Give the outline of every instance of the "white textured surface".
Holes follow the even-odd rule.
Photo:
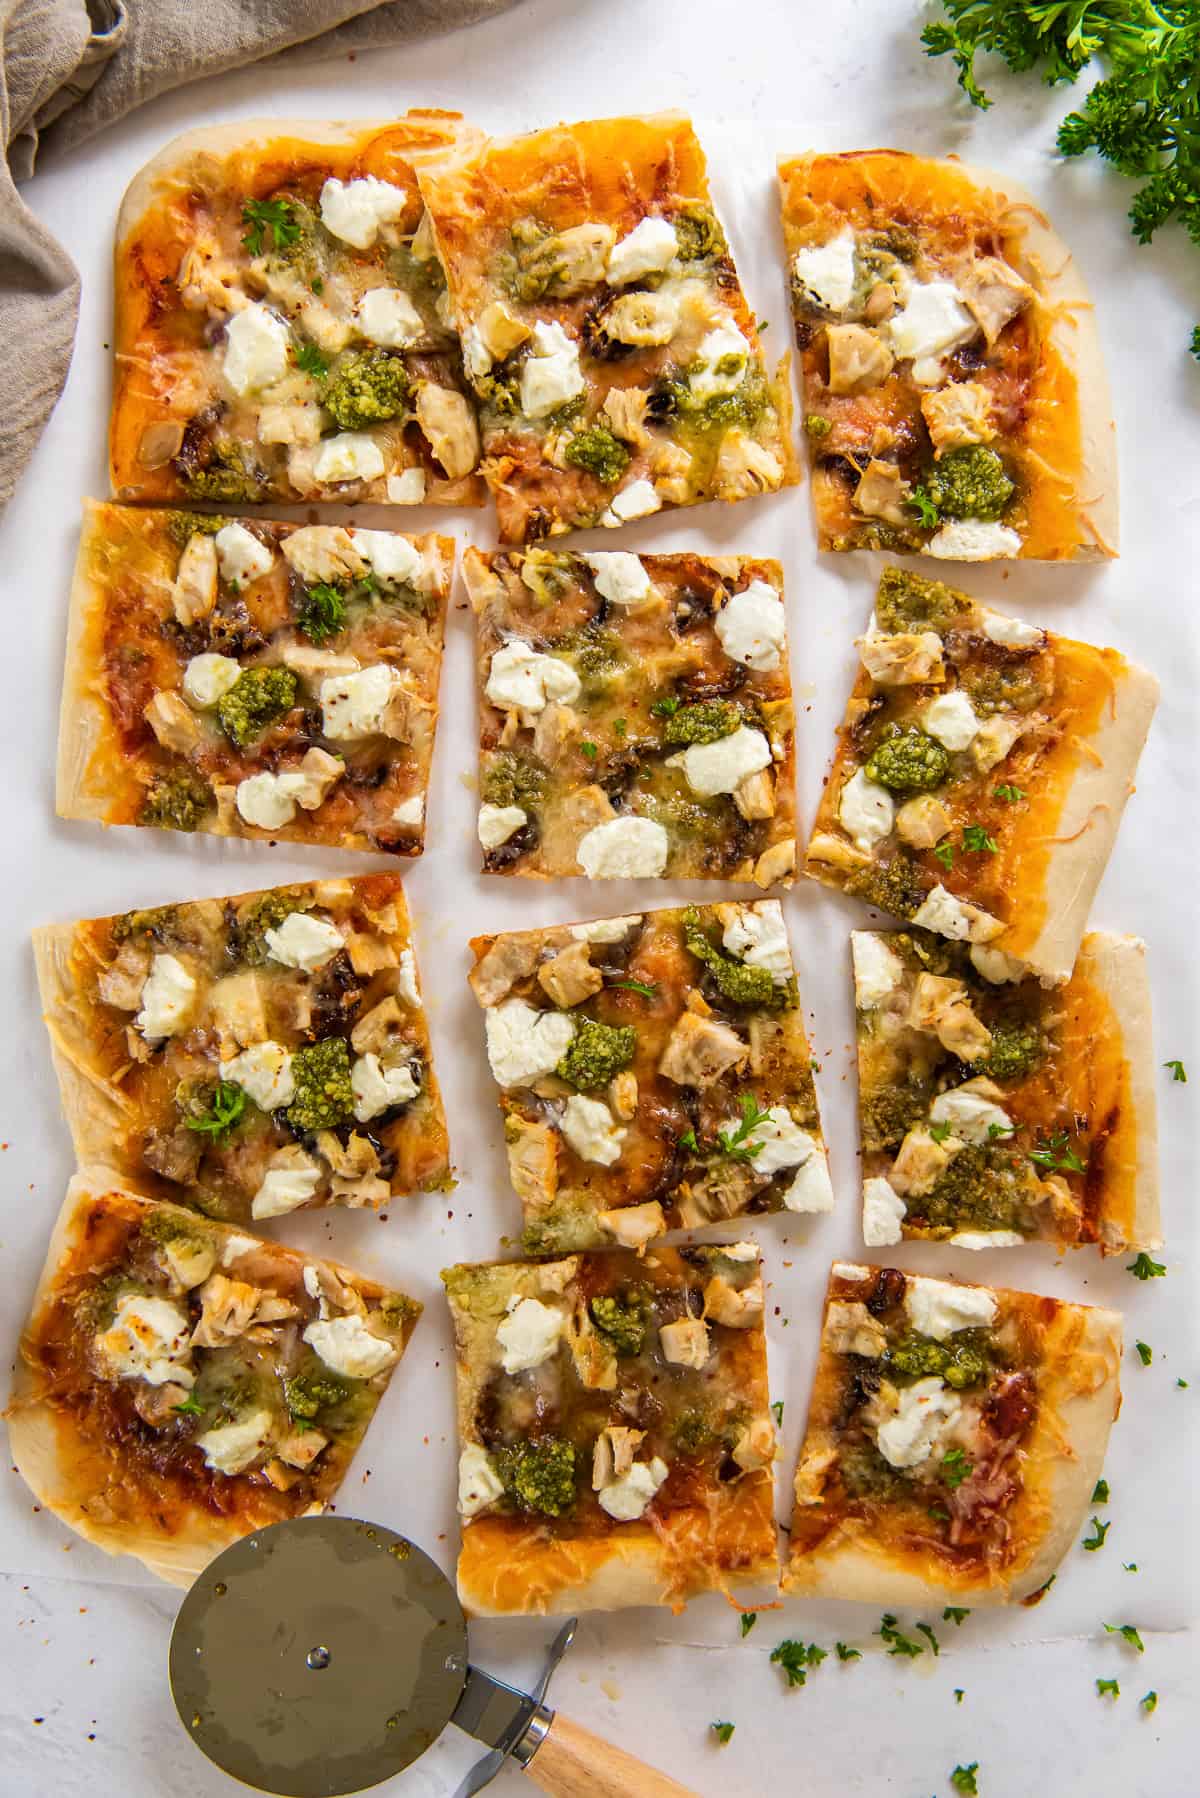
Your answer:
[[[7,805],[0,1108],[7,1355],[71,1164],[38,1015],[27,929],[37,922],[249,887],[350,866],[350,857],[59,824],[52,814],[53,747],[67,589],[82,494],[103,494],[111,226],[124,184],[164,139],[191,124],[264,113],[378,117],[411,104],[456,105],[493,130],[678,104],[704,120],[716,187],[749,295],[777,355],[789,338],[771,170],[776,150],[891,144],[991,161],[1030,184],[1071,240],[1095,294],[1115,385],[1122,448],[1124,560],[1102,571],[992,568],[963,576],[973,590],[1028,618],[1117,643],[1160,673],[1165,698],[1095,919],[1148,938],[1157,1009],[1156,1060],[1182,1055],[1194,1076],[1186,1089],[1159,1075],[1169,1278],[1143,1286],[1090,1256],[894,1251],[898,1263],[1117,1304],[1157,1353],[1150,1369],[1126,1356],[1126,1402],[1108,1461],[1113,1527],[1102,1553],[1073,1552],[1041,1609],[939,1627],[944,1652],[911,1665],[882,1658],[868,1607],[787,1604],[740,1642],[735,1615],[717,1599],[683,1616],[589,1616],[554,1691],[559,1703],[703,1793],[752,1798],[770,1790],[950,1798],[949,1770],[977,1758],[981,1793],[1180,1798],[1196,1787],[1186,1728],[1194,1701],[1194,1474],[1200,1377],[1188,1277],[1195,1237],[1194,1096],[1200,1088],[1195,971],[1185,931],[1196,895],[1195,584],[1200,528],[1193,468],[1200,371],[1183,353],[1195,306],[1195,253],[1177,237],[1138,251],[1124,226],[1128,190],[1093,167],[1059,167],[1046,154],[1064,97],[997,76],[998,106],[982,119],[957,98],[949,70],[918,54],[919,8],[886,0],[845,0],[814,26],[790,0],[763,0],[743,20],[712,0],[532,0],[515,12],[445,42],[267,77],[251,72],[160,102],[29,187],[27,200],[72,247],[84,275],[84,311],[70,386],[0,532],[0,581],[9,631],[0,726]],[[640,909],[683,889],[487,882],[475,874],[470,632],[461,610],[452,615],[427,854],[406,878],[461,1182],[454,1197],[394,1206],[388,1224],[363,1215],[279,1223],[276,1230],[410,1285],[431,1307],[344,1493],[344,1506],[406,1531],[452,1563],[455,1468],[447,1333],[436,1270],[453,1259],[488,1257],[515,1224],[475,1006],[463,983],[471,930]],[[201,1761],[179,1731],[166,1689],[164,1655],[178,1596],[69,1538],[10,1475],[0,1487],[5,1685],[0,1717],[0,1795],[53,1790],[62,1798],[218,1798],[239,1789]],[[782,1517],[814,1357],[818,1300],[831,1257],[859,1258],[847,932],[863,914],[807,883],[783,902],[813,1027],[838,1205],[828,1219],[765,1221],[772,1392],[787,1401],[777,1514]],[[723,549],[783,556],[798,708],[802,820],[809,821],[870,598],[871,558],[816,559],[805,493],[727,509],[671,514],[622,532],[621,547]],[[863,1646],[864,1661],[817,1670],[804,1691],[786,1693],[767,1653],[783,1635]],[[516,1621],[475,1628],[475,1657],[514,1679],[529,1671],[547,1626]],[[448,1793],[472,1753],[452,1731],[420,1766],[385,1789],[420,1796]],[[1138,1623],[1147,1641],[1142,1658],[1101,1632],[1101,1620]],[[491,541],[488,515],[452,521],[461,538]],[[706,1736],[713,1717],[738,1725],[724,1751]],[[1116,1705],[1096,1698],[1096,1676],[1121,1678]],[[409,513],[412,525],[448,527],[444,513]],[[1152,1719],[1136,1709],[1150,1686],[1162,1700]]]

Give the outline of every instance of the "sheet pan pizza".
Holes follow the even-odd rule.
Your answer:
[[[698,1228],[739,1216],[781,1211],[813,1215],[832,1210],[833,1199],[797,982],[780,905],[769,900],[682,908],[472,939],[471,987],[484,1011],[488,1058],[498,1087],[510,1176],[524,1213],[523,1247],[543,1255],[618,1243],[637,1249],[668,1228]]]
[[[861,665],[845,713],[803,867],[805,873],[927,930],[980,946],[1051,981],[1064,981],[1071,972],[1096,888],[1107,863],[1158,699],[1158,681],[1118,652],[1065,638],[983,605],[969,595],[907,568],[889,567],[882,574],[868,630],[856,640]]]
[[[822,549],[915,551],[960,562],[1018,557],[1049,561],[1102,559],[1117,554],[1118,526],[1115,428],[1093,309],[1070,253],[1028,194],[1004,177],[957,162],[878,150],[783,159],[779,171],[792,305],[804,385],[804,433],[809,446],[819,545]]]
[[[876,1604],[996,1604],[1038,1597],[1076,1536],[1099,1474],[1121,1395],[1122,1318],[1112,1311],[1017,1291],[969,1285],[883,1267],[834,1263],[828,1288],[818,1361],[798,1468],[783,1590],[793,1595],[850,1599]]]
[[[266,1525],[325,1509],[334,1497],[422,1312],[419,1302],[331,1261],[298,1253],[129,1190],[114,1171],[88,1168],[71,1180],[20,1344],[20,1359],[7,1418],[12,1459],[42,1505],[106,1553],[134,1555],[159,1577],[184,1587],[228,1544]]]
[[[437,255],[423,218],[417,171],[478,137],[455,113],[415,111],[393,121],[353,125],[270,119],[204,128],[175,139],[136,177],[125,196],[117,226],[115,382],[110,431],[110,469],[114,495],[141,503],[205,501],[233,507],[266,501],[481,504],[478,431]]]
[[[738,500],[777,490],[798,478],[790,434],[790,390],[785,360],[773,380],[765,367],[757,330],[709,194],[704,156],[689,121],[677,113],[562,125],[510,140],[491,140],[421,174],[421,187],[447,279],[467,372],[479,402],[485,473],[496,501],[502,543],[522,543],[593,525],[615,527],[663,509],[711,500]]]
[[[1094,1244],[1105,1254],[1161,1247],[1151,1007],[1143,944],[1135,938],[1097,931],[1086,934],[1069,981],[1055,988],[1016,972],[987,948],[915,931],[852,933],[858,1055],[864,1240],[871,1248],[913,1237],[973,1249],[1009,1247],[1037,1239],[1061,1247]]]
[[[761,888],[791,884],[795,863],[794,725],[781,568],[777,561],[745,556],[639,555],[623,551],[568,554],[539,549],[465,554],[464,576],[475,615],[480,728],[480,841],[485,872],[542,878],[706,878],[752,882]]]
[[[72,592],[58,750],[57,810],[67,818],[417,855],[422,846],[454,540],[321,524],[306,525],[87,502]]]
[[[77,1158],[86,1165],[102,1157],[145,1192],[227,1222],[276,1218],[319,1205],[379,1209],[398,1195],[441,1187],[449,1176],[448,1141],[402,886],[395,875],[369,875],[350,880],[326,880],[44,927],[33,936],[44,1014]]]
[[[771,1465],[777,1448],[768,1402],[761,1266],[754,1243],[728,1245],[579,1255],[548,1262],[452,1267],[443,1274],[455,1328],[459,1436],[460,1596],[469,1614],[537,1613],[661,1604],[678,1610],[698,1592],[777,1578]]]

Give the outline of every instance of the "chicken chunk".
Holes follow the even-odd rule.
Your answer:
[[[212,1019],[223,1039],[228,1038],[236,1048],[243,1048],[267,1040],[270,1034],[267,1015],[265,983],[262,975],[255,969],[244,969],[216,980],[208,997]],[[223,1053],[222,1059],[233,1059]]]
[[[876,1358],[882,1355],[887,1345],[887,1336],[885,1331],[863,1302],[831,1301],[827,1309],[822,1338],[823,1346],[836,1353]]]
[[[569,1009],[603,989],[603,977],[590,961],[589,947],[586,941],[576,941],[538,969],[538,982],[556,1006]]]
[[[640,1252],[652,1238],[663,1233],[666,1224],[662,1206],[658,1201],[648,1201],[638,1205],[613,1209],[597,1213],[596,1223],[623,1246]]]
[[[855,490],[852,503],[857,511],[864,516],[875,517],[896,525],[902,525],[912,522],[904,503],[909,491],[898,465],[872,458],[863,473]]]
[[[687,1317],[660,1326],[659,1336],[663,1356],[670,1363],[696,1369],[703,1369],[709,1357],[710,1347],[708,1326],[703,1319]]]
[[[904,1197],[925,1195],[931,1190],[953,1158],[965,1145],[957,1138],[949,1135],[941,1144],[935,1141],[924,1126],[916,1126],[908,1131],[887,1178],[895,1192]]]
[[[837,395],[854,394],[879,385],[889,376],[894,365],[894,357],[889,347],[878,333],[862,325],[846,324],[827,326],[830,390]]]
[[[334,583],[362,578],[367,572],[367,564],[355,546],[348,530],[341,526],[315,525],[305,526],[286,537],[281,546],[283,556],[304,583]]]
[[[580,734],[580,719],[572,707],[551,701],[538,716],[533,738],[533,749],[536,759],[552,768]]]
[[[992,441],[996,434],[991,418],[991,393],[985,384],[977,382],[955,382],[941,389],[923,394],[919,403],[935,449],[935,458],[953,448]]]
[[[732,1028],[714,1019],[701,1017],[691,1010],[685,1010],[677,1020],[659,1062],[659,1072],[677,1085],[703,1088],[714,1084],[730,1068],[744,1063],[749,1054],[749,1046]]]
[[[1035,298],[1033,289],[1001,258],[985,257],[975,262],[958,283],[964,302],[983,330],[989,347],[993,345],[1006,324],[1028,303]]]
[[[510,1113],[505,1122],[506,1149],[511,1183],[523,1206],[533,1212],[543,1212],[550,1207],[557,1193],[558,1175],[558,1132],[545,1122],[527,1120]]]
[[[922,972],[917,978],[910,1002],[907,1022],[915,1030],[934,1034],[948,1051],[965,1061],[977,1061],[985,1055],[991,1043],[991,1034],[972,1009],[965,986],[957,980]]]
[[[762,1279],[757,1278],[740,1288],[734,1286],[720,1274],[712,1276],[705,1287],[703,1296],[705,1317],[729,1328],[748,1328],[762,1317],[764,1300]]]
[[[648,388],[611,388],[606,397],[603,410],[614,435],[637,448],[646,448],[651,441],[644,422],[650,394]]]
[[[436,458],[450,480],[460,479],[470,473],[478,463],[480,450],[479,432],[474,413],[464,394],[426,381],[419,389],[416,400],[417,420]]]
[[[378,1056],[394,1046],[396,1038],[403,1034],[404,1016],[395,997],[388,995],[356,1022],[351,1035],[351,1044],[357,1056],[373,1052]]]
[[[191,1338],[193,1346],[215,1348],[235,1340],[245,1332],[253,1319],[263,1295],[260,1289],[248,1283],[232,1279],[220,1273],[213,1273],[199,1290],[203,1312]]]
[[[528,936],[506,935],[497,939],[467,976],[477,1000],[483,1007],[490,1007],[505,998],[515,984],[529,976],[537,964],[539,949],[537,942]]]
[[[128,938],[122,945],[116,959],[98,976],[97,989],[102,1002],[123,1011],[134,1012],[140,1008],[142,990],[151,965],[151,952],[149,946]]]
[[[171,752],[186,756],[200,744],[203,738],[203,729],[194,712],[176,692],[160,691],[145,706],[143,714],[159,744]]]
[[[952,823],[951,816],[945,805],[932,794],[921,794],[905,802],[897,811],[895,822],[897,832],[903,841],[913,847],[921,849],[933,847],[950,831]]]
[[[210,535],[196,531],[189,539],[182,553],[172,590],[172,606],[175,618],[182,626],[189,627],[212,612],[216,602],[218,586],[218,561],[215,539]]]
[[[595,1329],[585,1305],[579,1305],[568,1322],[566,1336],[580,1383],[589,1390],[615,1390],[617,1382],[617,1354],[611,1342]]]
[[[891,687],[942,681],[944,674],[943,647],[939,634],[931,632],[904,632],[893,634],[870,634],[856,639],[862,664],[876,686]]]
[[[748,1472],[757,1470],[771,1465],[777,1452],[775,1433],[768,1419],[757,1418],[741,1428],[732,1450],[732,1458],[739,1467]]]
[[[740,815],[749,821],[771,818],[775,814],[776,804],[774,779],[770,770],[764,769],[744,776],[734,790],[733,796],[735,805]]]
[[[593,1490],[600,1491],[614,1479],[622,1477],[633,1465],[636,1450],[646,1436],[644,1431],[617,1425],[609,1425],[596,1438],[593,1454]]]

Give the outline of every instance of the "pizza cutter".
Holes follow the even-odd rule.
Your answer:
[[[469,1663],[466,1618],[449,1581],[432,1559],[404,1537],[384,1527],[341,1516],[319,1516],[282,1522],[237,1541],[206,1567],[183,1600],[171,1638],[169,1668],[172,1696],[186,1731],[207,1757],[242,1783],[281,1798],[331,1798],[373,1787],[411,1765],[452,1722],[490,1748],[459,1786],[454,1798],[471,1798],[510,1761],[544,1791],[566,1798],[694,1798],[687,1789],[558,1714],[543,1702],[551,1677],[574,1635],[575,1619],[566,1622],[550,1647],[541,1680],[532,1694],[510,1686]]]

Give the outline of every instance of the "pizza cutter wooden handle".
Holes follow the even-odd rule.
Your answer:
[[[562,1715],[555,1712],[547,1735],[524,1770],[533,1783],[554,1798],[696,1798],[695,1794],[672,1779],[645,1764]]]

